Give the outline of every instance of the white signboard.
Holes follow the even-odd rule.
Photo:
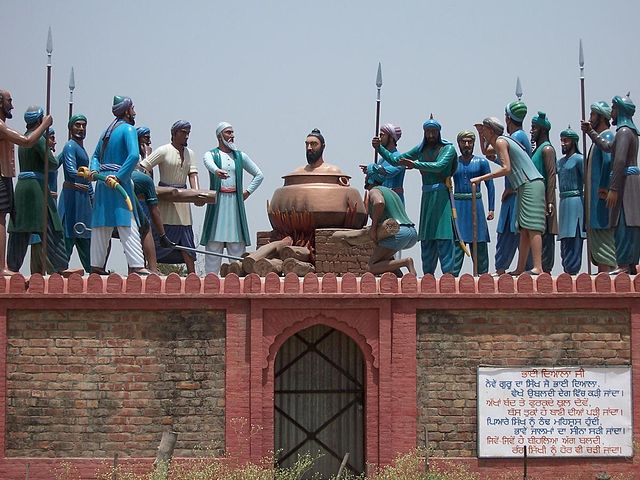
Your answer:
[[[525,445],[529,457],[607,457],[632,456],[632,408],[631,367],[530,367],[514,368],[478,367],[478,457],[523,457]]]

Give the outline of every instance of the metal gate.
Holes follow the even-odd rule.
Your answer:
[[[348,469],[355,474],[363,472],[365,463],[364,448],[364,363],[361,351],[354,341],[341,332],[323,325],[317,325],[296,333],[283,344],[277,355],[275,363],[275,450],[279,465],[285,467],[294,464],[298,456],[305,453],[318,456],[311,473],[319,472],[325,478],[337,473],[345,453],[349,453]]]

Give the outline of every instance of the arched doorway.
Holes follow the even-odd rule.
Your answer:
[[[275,446],[276,456],[281,466],[291,466],[301,453],[321,454],[312,471],[328,477],[337,473],[345,453],[349,453],[348,469],[354,473],[363,473],[365,464],[364,451],[364,363],[362,352],[352,339],[338,330],[322,325],[315,325],[293,335],[283,344],[276,356],[274,374]]]

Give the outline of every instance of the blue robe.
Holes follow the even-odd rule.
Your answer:
[[[104,154],[102,155],[103,135],[97,145],[91,161],[91,169],[106,175],[115,175],[133,202],[133,186],[131,175],[139,161],[139,147],[136,129],[131,125],[126,123],[122,123],[113,130]],[[120,226],[127,227],[131,226],[131,213],[128,209],[125,200],[118,191],[107,186],[104,182],[97,181],[95,191],[95,203],[92,218],[92,227],[115,227]],[[112,165],[118,169],[111,170],[100,166]],[[134,209],[134,213],[137,222],[137,215]]]
[[[583,208],[583,157],[580,153],[575,153],[570,157],[562,157],[557,164],[557,170],[560,196],[559,211],[559,227],[558,240],[565,238],[572,238],[578,236],[585,238]]]
[[[379,157],[377,164],[371,164],[370,168],[374,170],[377,175],[382,181],[382,186],[389,188],[399,195],[403,204],[405,203],[403,186],[406,169],[400,165],[394,165],[388,161],[383,157]],[[401,153],[396,149],[389,151],[394,158],[398,157]]]
[[[610,211],[606,206],[606,200],[599,198],[599,190],[605,190],[608,192],[610,182],[611,164],[611,152],[605,152],[595,144],[592,147],[590,162],[589,209],[589,227],[592,229],[609,229],[609,217]],[[614,139],[614,135],[610,130],[606,130],[599,135],[608,142],[612,143]]]
[[[455,187],[454,192],[455,204],[457,212],[457,224],[460,240],[469,243],[473,241],[472,217],[471,184],[470,179],[479,176],[490,173],[490,167],[487,159],[474,155],[468,163],[465,163],[461,155],[458,159],[458,165],[453,177]],[[480,196],[480,201],[477,201],[477,210],[476,214],[478,229],[478,242],[489,242],[490,240],[484,206]],[[487,190],[489,211],[494,211],[495,207],[495,190],[493,180],[489,179],[485,183]],[[481,191],[477,191],[478,196]]]
[[[78,167],[89,167],[89,158],[85,149],[74,140],[69,140],[65,145],[59,159],[63,166],[64,176],[64,181],[89,187],[87,191],[83,191],[73,188],[65,188],[63,183],[62,193],[60,194],[59,211],[63,226],[65,238],[90,238],[91,234],[88,230],[78,235],[74,230],[74,225],[78,222],[82,222],[87,226],[91,225],[92,209],[91,205],[93,193],[92,184],[83,177],[78,176]]]

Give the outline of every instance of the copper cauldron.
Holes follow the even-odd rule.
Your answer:
[[[358,190],[350,186],[349,181],[351,177],[344,174],[334,166],[334,171],[328,172],[299,171],[283,176],[284,186],[275,191],[267,208],[269,220],[274,229],[280,233],[287,234],[310,232],[318,228],[362,228],[368,219],[362,198]]]

